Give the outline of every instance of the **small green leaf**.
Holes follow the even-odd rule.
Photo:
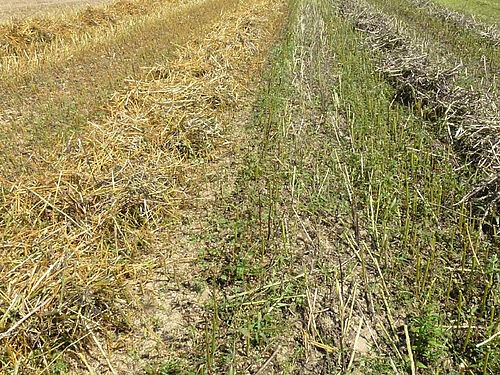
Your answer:
[[[416,364],[416,365],[418,368],[422,368],[426,369],[428,367],[421,362],[417,361]]]

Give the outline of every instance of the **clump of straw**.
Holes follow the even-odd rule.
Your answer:
[[[24,56],[35,52],[39,52],[53,43],[79,35],[87,33],[92,29],[110,26],[121,22],[128,17],[140,14],[148,14],[161,0],[121,0],[102,7],[95,7],[89,6],[84,9],[68,15],[64,13],[46,17],[39,17],[20,19],[14,19],[7,23],[0,24],[0,57],[18,56]]]

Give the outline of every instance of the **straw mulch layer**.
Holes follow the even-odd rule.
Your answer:
[[[95,7],[90,6],[75,13],[54,15],[55,16],[29,18],[25,19],[15,19],[10,22],[0,25],[0,57],[17,56],[24,56],[34,51],[38,51],[64,39],[87,33],[96,28],[108,27],[123,22],[127,17],[150,13],[159,3],[171,2],[176,0],[118,0],[107,6]]]
[[[250,77],[261,68],[279,4],[270,0],[254,0],[240,3],[239,8],[234,14],[224,15],[204,38],[179,49],[176,57],[165,63],[148,69],[143,80],[129,82],[128,91],[115,94],[109,105],[109,114],[103,122],[90,124],[86,133],[68,143],[64,153],[55,156],[50,169],[28,181],[20,181],[13,185],[3,181],[0,191],[0,266],[0,373],[19,365],[24,372],[50,367],[63,351],[70,353],[97,342],[102,333],[126,331],[131,328],[127,315],[131,299],[123,286],[128,280],[140,277],[149,266],[141,263],[141,255],[148,252],[159,231],[163,231],[180,203],[188,198],[189,187],[183,180],[183,170],[212,156],[234,109],[245,100]]]
[[[462,200],[472,200],[482,207],[484,216],[494,217],[500,200],[500,119],[498,111],[499,103],[492,90],[479,91],[471,87],[465,87],[460,78],[462,66],[446,67],[433,61],[429,55],[423,53],[417,42],[398,32],[400,26],[397,20],[391,20],[383,14],[377,12],[367,4],[362,5],[354,1],[342,2],[339,11],[344,17],[353,20],[355,29],[366,34],[365,46],[371,50],[382,52],[377,62],[377,69],[395,89],[395,100],[418,111],[426,119],[434,123],[439,122],[447,128],[448,141],[452,143],[458,155],[462,155],[467,162],[472,162],[486,178]]]

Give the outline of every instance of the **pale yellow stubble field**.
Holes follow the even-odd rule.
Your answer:
[[[4,20],[13,17],[20,17],[49,12],[61,8],[65,8],[72,7],[70,8],[83,7],[89,5],[99,5],[107,2],[111,2],[111,0],[0,0],[0,20]]]

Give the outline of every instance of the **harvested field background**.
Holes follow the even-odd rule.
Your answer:
[[[46,13],[60,9],[71,8],[73,9],[90,5],[100,5],[113,0],[3,0],[0,4],[0,20],[12,17],[23,17],[36,14]]]
[[[500,24],[500,3],[496,0],[436,0],[437,3],[447,6],[454,10],[462,12],[474,17],[495,22]]]

